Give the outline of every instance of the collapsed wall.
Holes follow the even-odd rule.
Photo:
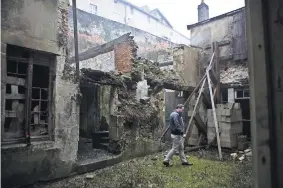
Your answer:
[[[148,154],[152,152],[156,152],[159,148],[155,141],[160,138],[161,133],[164,129],[163,115],[164,101],[164,88],[175,90],[192,90],[194,87],[188,87],[174,71],[170,70],[161,70],[158,65],[158,63],[142,58],[138,58],[136,55],[135,50],[130,50],[131,54],[127,54],[132,58],[127,58],[127,64],[122,60],[119,53],[115,53],[116,65],[116,71],[104,72],[99,70],[87,69],[81,69],[81,85],[90,85],[94,84],[103,85],[108,85],[112,87],[114,92],[112,99],[109,119],[107,119],[109,126],[109,138],[110,136],[109,150],[115,153],[123,153],[124,155],[133,157]],[[137,49],[136,45],[131,38],[130,40],[118,45],[119,46],[124,45],[129,47],[129,49]],[[117,66],[123,62],[124,62],[124,68]],[[125,52],[120,54],[124,56]],[[117,59],[121,59],[121,61],[117,61]]]

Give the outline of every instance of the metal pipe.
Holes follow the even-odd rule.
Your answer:
[[[75,51],[75,55],[76,71],[76,81],[79,83],[80,72],[79,63],[78,45],[78,40],[77,23],[77,15],[76,0],[72,0],[73,16],[74,32],[74,37]]]

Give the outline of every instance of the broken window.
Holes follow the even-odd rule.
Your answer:
[[[247,98],[251,97],[249,95],[249,90],[247,89],[239,89],[241,90],[236,90],[235,93],[235,99],[240,99]]]
[[[52,65],[55,59],[55,55],[43,54],[19,47],[8,45],[7,48],[7,57],[6,80],[6,94],[4,100],[5,105],[4,120],[2,124],[2,141],[15,141],[24,140],[28,138],[34,138],[51,137],[51,132],[50,110],[51,104],[51,92],[52,76],[51,72]]]
[[[177,97],[178,98],[183,98],[184,96],[184,95],[183,91],[176,91]]]

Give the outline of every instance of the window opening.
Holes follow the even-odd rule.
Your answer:
[[[6,86],[5,101],[4,122],[2,125],[2,140],[7,142],[12,141],[20,141],[25,139],[26,133],[26,127],[29,127],[31,131],[31,138],[33,138],[51,135],[51,123],[49,119],[51,100],[51,82],[50,84],[51,76],[51,61],[55,56],[53,55],[34,52],[30,50],[12,45],[7,45],[7,55]],[[28,78],[28,64],[30,61],[33,67],[32,76]],[[26,93],[30,88],[31,92],[30,100],[28,100]],[[27,113],[28,106],[25,101],[30,101],[29,103],[31,111]],[[32,77],[32,85],[27,85],[28,81]],[[28,118],[32,121],[27,125],[25,120]],[[34,62],[32,55],[36,57]],[[47,62],[42,59],[48,60]]]

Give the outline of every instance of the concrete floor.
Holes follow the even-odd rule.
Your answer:
[[[114,155],[104,150],[100,149],[96,149],[92,148],[92,140],[90,139],[80,137],[79,143],[78,154],[78,163],[82,165],[93,163],[104,160],[114,158],[117,156],[115,155]]]

